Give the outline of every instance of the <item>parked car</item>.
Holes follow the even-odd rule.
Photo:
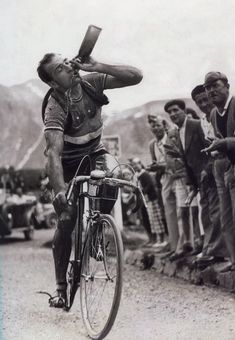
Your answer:
[[[3,237],[13,234],[11,233],[16,229],[22,231],[26,240],[30,240],[33,238],[34,234],[33,213],[37,202],[36,196],[22,193],[22,189],[20,188],[17,189],[16,194],[8,194],[4,188],[0,188],[0,236]]]

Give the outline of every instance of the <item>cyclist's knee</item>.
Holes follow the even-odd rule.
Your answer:
[[[66,233],[72,233],[73,230],[75,225],[76,217],[75,213],[73,212],[63,211],[58,218],[58,223],[57,228],[62,231]]]

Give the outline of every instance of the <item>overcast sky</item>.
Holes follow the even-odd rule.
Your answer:
[[[127,108],[144,103],[150,100],[189,96],[192,88],[203,81],[205,73],[212,70],[218,70],[226,73],[231,81],[231,86],[235,81],[235,0],[101,0],[0,0],[0,44],[1,48],[0,61],[1,68],[0,77],[0,84],[8,86],[26,81],[37,77],[36,70],[38,62],[45,53],[54,51],[70,57],[77,53],[82,39],[89,24],[94,24],[103,28],[92,57],[103,62],[131,64],[142,69],[145,78],[140,85],[130,88],[107,91],[111,101],[108,110],[113,111]]]

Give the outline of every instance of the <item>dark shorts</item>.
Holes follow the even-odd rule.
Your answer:
[[[64,175],[64,179],[66,183],[70,182],[77,172],[77,175],[89,175],[91,170],[95,170],[97,163],[98,160],[98,163],[100,158],[102,163],[102,156],[108,153],[105,149],[103,149],[96,152],[90,154],[86,156],[82,155],[78,155],[75,159],[68,161],[66,161],[62,160],[63,171]]]
[[[107,158],[112,156],[103,148],[98,151],[92,152],[86,155],[81,155],[77,154],[76,157],[64,160],[62,158],[62,163],[65,183],[69,183],[75,175],[75,174],[80,175],[89,175],[91,170],[97,169],[107,170],[111,170]],[[111,185],[105,184],[104,191],[104,196],[102,193],[102,198],[100,202],[100,212],[109,214],[110,213],[116,201],[118,193],[118,188]]]

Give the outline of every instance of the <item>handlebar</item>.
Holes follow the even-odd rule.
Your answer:
[[[72,203],[71,198],[74,186],[77,184],[81,184],[87,182],[89,182],[89,180],[97,181],[97,183],[102,184],[104,184],[102,183],[116,185],[119,187],[129,187],[133,189],[134,189],[134,193],[136,196],[136,206],[131,210],[134,214],[142,205],[147,206],[145,198],[142,191],[139,187],[132,183],[128,181],[122,179],[105,177],[105,172],[100,170],[93,170],[90,176],[84,175],[79,176],[75,176],[70,183],[66,195],[68,203],[70,206]]]

